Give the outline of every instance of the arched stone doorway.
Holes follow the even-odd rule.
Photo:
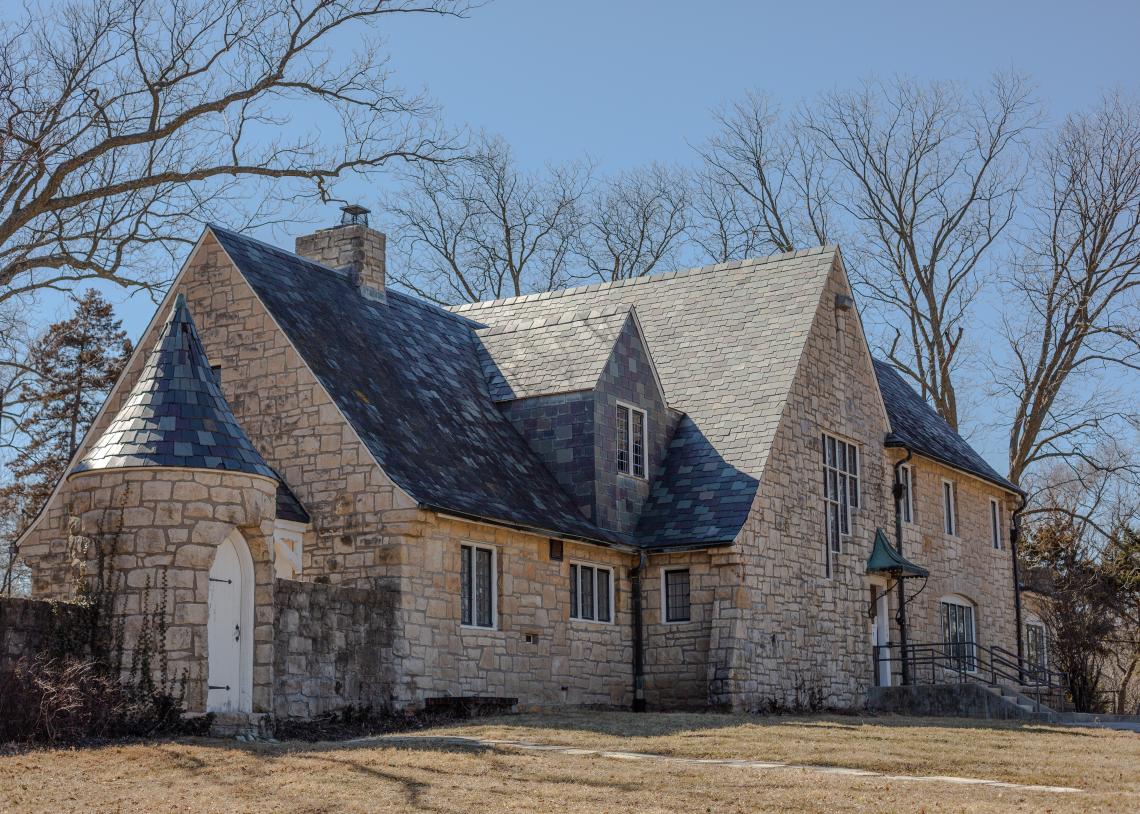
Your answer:
[[[209,574],[207,643],[208,661],[208,688],[206,709],[210,712],[252,712],[253,633],[254,609],[254,570],[252,557],[245,541],[237,531],[232,531],[217,548]]]

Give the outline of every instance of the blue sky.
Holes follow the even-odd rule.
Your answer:
[[[787,106],[862,77],[906,75],[922,79],[953,79],[981,85],[994,71],[1010,69],[1030,75],[1052,121],[1093,102],[1104,88],[1135,88],[1140,71],[1140,52],[1135,41],[1140,28],[1140,3],[1115,1],[1078,5],[1051,0],[932,3],[870,1],[795,3],[580,0],[571,3],[495,0],[461,21],[425,16],[397,18],[385,33],[396,78],[407,88],[424,88],[441,105],[447,122],[498,132],[513,145],[522,164],[536,166],[590,154],[604,174],[651,161],[691,162],[691,147],[710,133],[709,108],[758,88]],[[155,308],[149,297],[110,292],[131,334],[139,334]],[[258,236],[290,246],[293,233],[310,230],[309,224]],[[367,205],[383,192],[354,184],[353,192]],[[1001,449],[982,443],[988,458],[1003,471]],[[336,213],[313,211],[314,222],[329,223]]]

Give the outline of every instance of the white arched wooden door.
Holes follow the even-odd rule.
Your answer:
[[[252,711],[252,687],[253,563],[244,540],[235,531],[219,545],[209,575],[207,644],[208,648],[208,680],[207,711],[214,712]]]

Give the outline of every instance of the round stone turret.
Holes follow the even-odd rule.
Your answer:
[[[184,299],[180,293],[132,389],[108,427],[68,475],[71,485],[69,547],[90,576],[113,568],[116,613],[123,615],[126,649],[135,647],[145,619],[165,600],[169,627],[163,647],[173,676],[187,675],[187,708],[248,713],[271,710],[273,538],[278,480],[242,429],[224,397]],[[210,657],[211,643],[237,648],[229,655]],[[231,594],[217,614],[210,611],[222,587]],[[215,575],[227,562],[247,565]],[[215,630],[222,611],[235,617]],[[224,692],[211,689],[215,683],[229,688]]]

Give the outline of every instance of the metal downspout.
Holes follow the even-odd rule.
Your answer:
[[[1019,506],[1012,512],[1012,521],[1010,527],[1010,543],[1014,589],[1014,600],[1017,654],[1019,677],[1023,685],[1025,681],[1022,666],[1024,662],[1023,639],[1022,610],[1020,595],[1020,579],[1018,549],[1021,527],[1021,515],[1026,507],[1027,501],[1025,495],[1021,495]]]
[[[633,666],[633,712],[643,712],[647,709],[644,688],[644,649],[642,581],[648,565],[648,556],[643,550],[639,555],[638,565],[631,572],[632,616]]]
[[[901,578],[897,582],[898,609],[896,615],[896,620],[899,626],[900,644],[900,654],[902,670],[902,682],[904,686],[910,684],[909,660],[907,656],[907,646],[908,642],[906,613],[905,580]],[[893,492],[895,503],[895,523],[896,549],[899,555],[903,557],[903,535],[902,504],[904,487],[901,482],[900,472],[901,466],[910,461],[913,454],[911,448],[903,447],[906,451],[906,456],[894,464],[894,481]]]

